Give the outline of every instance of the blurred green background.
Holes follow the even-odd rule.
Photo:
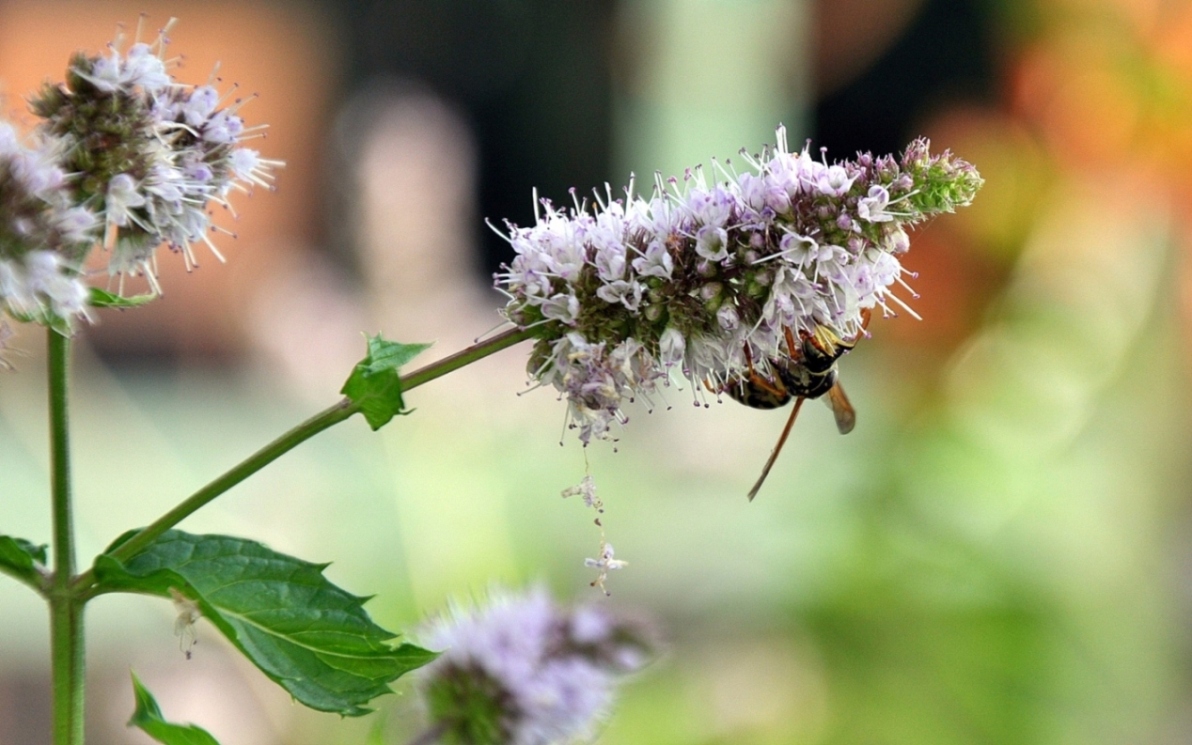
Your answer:
[[[128,526],[143,524],[286,428],[329,403],[363,348],[362,331],[437,344],[425,361],[463,347],[498,321],[486,277],[505,251],[481,220],[532,220],[531,187],[557,200],[609,183],[761,149],[778,122],[837,156],[897,149],[919,133],[975,162],[988,182],[973,207],[918,231],[908,256],[924,320],[884,319],[840,367],[860,420],[853,435],[837,437],[826,407],[808,406],[756,503],[744,501],[785,419],[727,402],[700,410],[678,389],[654,413],[635,409],[618,445],[559,443],[565,406],[545,389],[524,394],[524,348],[507,351],[410,394],[416,412],[375,435],[353,420],[299,449],[180,526],[188,531],[239,534],[311,560],[334,560],[329,576],[354,593],[378,595],[368,606],[382,626],[412,632],[451,598],[481,597],[488,586],[546,582],[560,598],[650,612],[669,638],[664,658],[628,685],[600,743],[689,745],[777,743],[873,745],[1186,743],[1192,740],[1187,366],[1192,188],[1192,3],[1180,0],[643,0],[295,3],[77,3],[0,1],[0,75],[5,115],[24,121],[23,96],[46,78],[58,79],[72,49],[99,49],[121,21],[180,19],[171,50],[184,55],[181,79],[204,83],[217,59],[226,82],[261,95],[242,113],[272,126],[260,149],[287,162],[279,192],[239,200],[227,266],[209,259],[191,277],[163,256],[165,299],[145,310],[104,313],[80,337],[73,418],[81,556],[93,555]],[[372,717],[352,721],[306,711],[232,654],[206,624],[191,661],[177,648],[171,607],[156,600],[107,595],[88,607],[91,743],[148,743],[122,725],[132,711],[129,666],[154,690],[168,718],[199,722],[227,745],[403,743],[418,731],[421,713],[405,679]],[[15,340],[17,372],[0,374],[0,533],[49,540],[43,339],[24,328]],[[49,716],[47,616],[39,600],[13,582],[0,582],[0,744],[45,743]],[[608,600],[587,586],[601,534],[582,505],[558,497],[589,469],[601,491],[608,539],[631,566],[611,576]]]

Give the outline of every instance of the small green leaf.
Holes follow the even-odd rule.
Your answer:
[[[132,680],[136,702],[135,710],[128,723],[129,727],[138,727],[155,740],[166,745],[219,745],[215,738],[203,729],[193,725],[179,725],[165,720],[153,696],[133,673]]]
[[[37,589],[41,588],[41,570],[47,562],[47,545],[36,545],[24,539],[5,536],[0,536],[0,571],[11,575]]]
[[[150,293],[126,297],[103,290],[99,288],[91,287],[89,300],[91,307],[130,308],[142,306],[158,298],[158,294]]]
[[[368,338],[368,355],[356,366],[340,391],[358,406],[373,430],[377,430],[389,422],[395,415],[406,413],[398,369],[430,346],[429,344],[402,344],[385,340],[379,335]]]
[[[40,308],[32,312],[20,312],[10,307],[5,309],[10,316],[21,323],[33,323],[41,325],[53,330],[63,336],[72,337],[71,321],[67,318],[60,317],[48,309]]]
[[[124,565],[106,554],[98,557],[95,566],[99,592],[130,591],[169,597],[171,588],[194,601],[207,619],[268,676],[308,707],[355,717],[369,712],[364,704],[389,691],[388,682],[435,659],[435,654],[410,644],[390,645],[394,635],[375,624],[362,607],[364,600],[330,583],[322,574],[325,564],[314,564],[281,554],[253,541],[218,535],[194,535],[170,530]],[[126,533],[112,545],[126,541]]]

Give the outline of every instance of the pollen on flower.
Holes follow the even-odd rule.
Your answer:
[[[624,404],[640,396],[648,402],[677,375],[687,380],[696,404],[703,405],[706,390],[722,391],[726,381],[739,380],[751,364],[790,354],[788,338],[804,334],[855,340],[874,308],[889,316],[908,308],[895,292],[908,291],[899,257],[909,248],[909,229],[938,214],[969,204],[983,182],[973,166],[947,152],[932,156],[926,140],[915,140],[899,157],[865,155],[834,163],[787,149],[785,129],[778,128],[777,145],[757,155],[741,152],[750,171],[737,173],[715,163],[716,182],[704,168],[689,169],[681,179],[656,177],[652,196],[637,195],[632,182],[618,198],[609,187],[567,210],[541,199],[534,226],[507,224],[503,234],[517,256],[494,277],[496,285],[509,299],[503,315],[517,327],[532,330],[537,340],[527,370],[539,385],[552,384],[568,402],[567,426],[577,430],[582,442],[613,437],[614,426],[627,423]]]

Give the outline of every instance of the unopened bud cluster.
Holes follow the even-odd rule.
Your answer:
[[[927,140],[915,140],[899,157],[863,155],[833,164],[787,148],[785,130],[779,127],[776,147],[753,157],[741,151],[750,170],[738,174],[716,164],[720,179],[710,182],[702,168],[686,172],[682,180],[657,178],[651,198],[636,196],[632,184],[618,200],[611,193],[565,210],[543,199],[535,226],[507,225],[507,237],[517,255],[496,277],[496,285],[510,297],[504,315],[519,328],[534,328],[537,340],[528,369],[538,382],[555,386],[569,401],[569,418],[584,442],[608,436],[612,422],[626,422],[622,403],[639,395],[648,399],[676,371],[689,380],[698,398],[706,385],[717,391],[746,372],[750,359],[765,372],[766,360],[782,355],[787,333],[829,328],[840,338],[852,338],[863,332],[863,311],[877,307],[887,314],[904,305],[892,292],[904,284],[899,256],[910,247],[907,229],[935,215],[969,204],[983,181],[973,166],[947,152],[932,156]]]
[[[484,608],[458,609],[430,629],[425,644],[444,653],[426,669],[422,691],[434,728],[442,733],[439,742],[473,745],[548,745],[590,738],[611,705],[618,681],[647,664],[654,646],[653,631],[641,623],[615,617],[601,605],[567,609],[556,606],[544,590],[539,589],[521,595],[495,595]]]
[[[254,134],[237,115],[240,99],[227,106],[214,86],[186,86],[171,79],[164,55],[167,41],[163,31],[153,43],[136,43],[123,53],[115,43],[102,55],[77,54],[70,60],[65,83],[45,85],[30,101],[31,111],[41,119],[26,145],[7,124],[0,122],[0,302],[13,318],[67,326],[72,318],[86,314],[88,294],[84,272],[97,267],[111,275],[145,274],[156,293],[155,250],[163,244],[183,255],[188,268],[194,265],[193,243],[205,243],[219,256],[211,240],[210,205],[224,205],[231,190],[270,185],[270,170],[280,164],[239,145]],[[98,245],[107,250],[98,261],[89,256]]]

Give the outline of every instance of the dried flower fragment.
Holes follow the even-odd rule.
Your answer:
[[[561,496],[565,498],[580,495],[585,506],[597,511],[598,513],[603,512],[603,504],[598,496],[594,480],[590,475],[586,475],[582,481],[576,486],[569,487],[561,492]]]
[[[168,590],[177,615],[174,627],[175,636],[179,637],[179,644],[187,659],[191,659],[193,647],[198,643],[195,625],[202,615],[199,605],[176,588],[170,586]]]
[[[607,581],[609,572],[621,569],[628,566],[628,562],[614,558],[614,549],[607,541],[601,540],[599,558],[585,558],[585,566],[598,569],[598,577],[591,583],[593,587],[597,587],[607,595],[609,593],[605,586]]]
[[[586,558],[583,565],[598,571],[597,578],[589,584],[593,587],[597,587],[606,595],[611,595],[606,586],[609,572],[627,567],[629,562],[614,558],[614,549],[607,539],[603,517],[605,509],[604,503],[598,495],[594,478],[589,474],[577,485],[566,489],[561,493],[564,498],[580,495],[585,505],[597,513],[594,523],[599,529],[600,538],[598,558]]]

